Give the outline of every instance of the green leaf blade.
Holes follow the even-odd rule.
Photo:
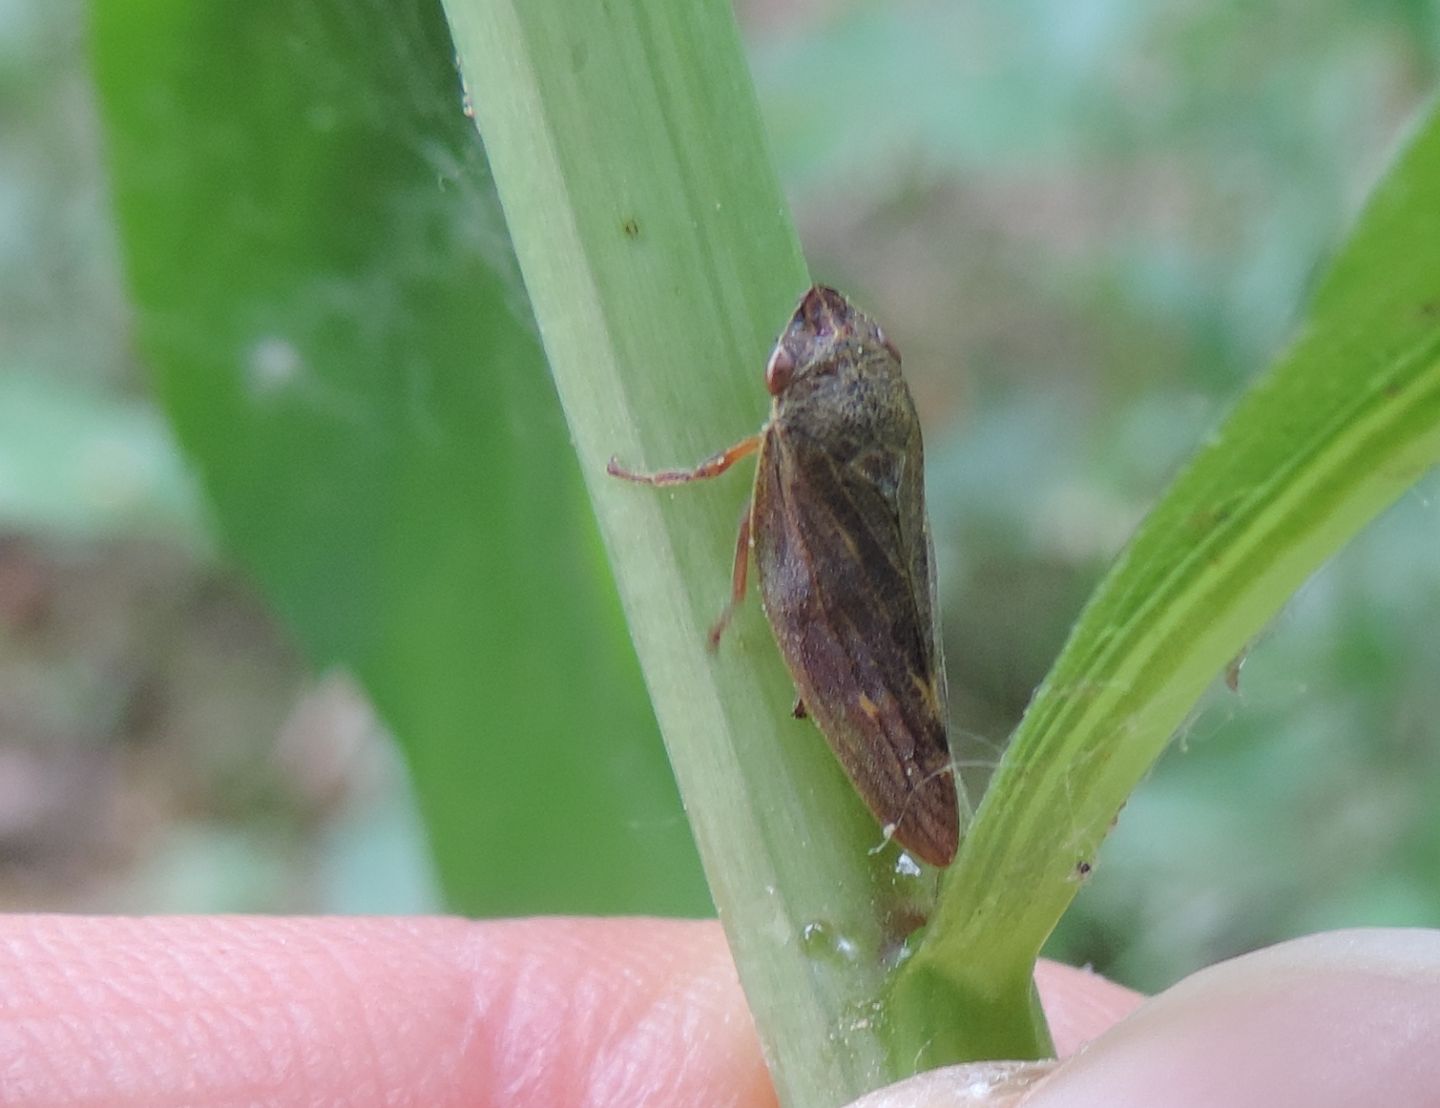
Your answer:
[[[946,882],[940,914],[899,989],[928,995],[955,1020],[935,1038],[921,1025],[904,1030],[902,1041],[927,1038],[931,1061],[976,1057],[989,1006],[1012,1007],[1041,945],[1075,893],[1122,804],[1227,661],[1237,656],[1322,562],[1440,460],[1440,257],[1440,222],[1432,213],[1440,188],[1440,118],[1432,116],[1372,199],[1319,291],[1299,339],[1245,397],[1149,516],[1094,596],[1027,712]]]

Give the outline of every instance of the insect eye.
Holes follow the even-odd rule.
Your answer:
[[[795,367],[794,359],[783,346],[777,346],[766,367],[766,387],[772,396],[778,396],[790,383]]]

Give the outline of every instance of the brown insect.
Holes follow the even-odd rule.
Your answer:
[[[609,474],[661,487],[717,476],[750,453],[759,452],[754,491],[737,536],[730,601],[709,634],[713,650],[745,594],[749,553],[754,552],[764,609],[799,694],[795,714],[813,718],[867,805],[899,845],[930,864],[944,867],[954,859],[959,837],[958,801],[947,739],[947,695],[936,607],[932,546],[924,503],[922,434],[897,351],[877,325],[833,289],[817,286],[805,294],[769,359],[765,383],[773,398],[770,417],[761,431],[689,470],[636,474],[610,460]]]

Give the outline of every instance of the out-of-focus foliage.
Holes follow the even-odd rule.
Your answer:
[[[115,251],[86,38],[85,2],[0,4],[0,796],[0,901],[7,909],[93,911],[416,911],[437,904],[430,866],[390,743],[351,683],[338,676],[307,678],[302,662],[250,586],[213,562],[206,511],[135,356]]]
[[[952,695],[968,761],[992,762],[1092,584],[1164,483],[1247,379],[1283,346],[1314,273],[1383,165],[1411,111],[1431,94],[1440,52],[1440,7],[1414,0],[1212,5],[1113,0],[748,2],[740,8],[775,149],[816,276],[839,283],[882,318],[900,346],[927,425],[932,509],[940,548]],[[1235,694],[1221,687],[1131,802],[1053,945],[1053,952],[1151,988],[1217,956],[1322,925],[1440,922],[1440,817],[1436,817],[1440,578],[1433,477],[1327,567],[1250,653]],[[24,0],[0,10],[0,143],[0,373],[30,379],[13,396],[38,396],[61,371],[99,405],[132,415],[139,400],[129,369],[86,92],[79,80],[78,7]],[[6,527],[48,539],[52,522],[8,509],[51,494],[8,492],[5,478],[50,467],[6,464],[0,482]],[[376,40],[398,33],[377,9],[370,26]],[[674,895],[656,869],[652,904]]]
[[[140,348],[153,367],[159,396],[205,486],[225,549],[253,574],[316,666],[345,666],[363,685],[404,751],[450,905],[485,915],[550,910],[703,912],[707,901],[542,355],[525,307],[477,137],[466,115],[445,22],[435,4],[266,1],[237,8],[223,0],[151,7],[97,0],[92,32],[113,191]]]

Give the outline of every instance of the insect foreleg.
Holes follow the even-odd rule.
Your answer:
[[[621,466],[613,456],[606,467],[610,475],[634,482],[655,486],[671,486],[714,477],[723,473],[737,461],[749,455],[759,448],[764,434],[758,433],[742,440],[728,449],[709,458],[690,470],[665,470],[650,474],[637,473]]]

